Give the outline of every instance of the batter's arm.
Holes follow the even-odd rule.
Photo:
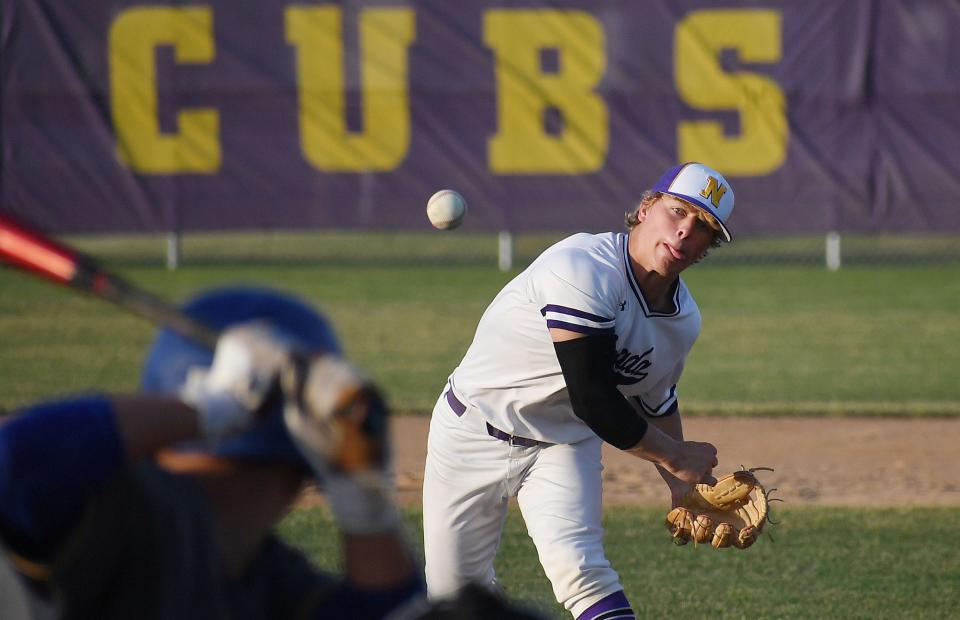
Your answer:
[[[50,554],[80,520],[86,496],[132,461],[140,458],[173,441],[196,435],[196,413],[182,403],[145,397],[111,399],[103,396],[88,396],[34,405],[0,423],[0,522],[0,535],[9,546],[24,556],[38,557]]]
[[[14,538],[41,555],[55,547],[79,520],[87,496],[124,468],[180,440],[198,438],[213,441],[231,431],[239,431],[253,421],[257,408],[264,402],[280,363],[287,353],[269,334],[262,334],[260,329],[240,326],[223,333],[209,372],[195,373],[178,396],[145,394],[111,397],[99,395],[34,404],[0,423],[0,536]]]

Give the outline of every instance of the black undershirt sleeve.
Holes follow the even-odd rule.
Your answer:
[[[647,429],[647,421],[634,410],[617,388],[614,372],[616,336],[609,334],[587,336],[562,342],[553,342],[567,387],[574,413],[582,420],[603,440],[622,450],[634,447],[643,437]]]

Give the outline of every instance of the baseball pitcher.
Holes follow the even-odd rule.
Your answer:
[[[459,366],[452,372],[434,408],[429,435],[423,497],[426,580],[430,597],[443,597],[470,582],[496,587],[493,565],[510,497],[515,497],[557,600],[578,620],[634,618],[618,575],[604,554],[601,520],[601,446],[604,441],[656,465],[669,488],[674,506],[695,483],[713,484],[717,455],[714,445],[683,439],[677,387],[687,356],[701,329],[700,312],[680,273],[731,237],[727,224],[734,205],[734,193],[724,176],[700,163],[688,163],[669,169],[626,217],[627,233],[576,234],[547,249],[496,296],[481,318],[474,339]]]

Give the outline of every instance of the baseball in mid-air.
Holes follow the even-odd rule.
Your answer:
[[[462,223],[467,211],[467,204],[465,200],[457,191],[449,189],[443,189],[432,195],[427,204],[427,216],[434,227],[441,230],[447,230],[457,228]]]

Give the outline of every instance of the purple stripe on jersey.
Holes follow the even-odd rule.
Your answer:
[[[672,386],[668,396],[665,400],[655,407],[650,406],[640,398],[636,396],[636,399],[646,411],[652,415],[658,415],[658,411],[664,407],[664,405],[674,399],[676,394],[676,385]],[[676,402],[670,407],[672,408],[676,407]]]
[[[446,399],[448,404],[457,416],[462,416],[466,410],[466,406],[461,402],[456,397],[453,393],[452,388],[449,388],[446,394]]]
[[[634,619],[635,616],[627,599],[623,591],[618,591],[605,597],[590,607],[578,616],[577,620],[602,620],[625,619]]]
[[[598,328],[565,322],[563,321],[548,319],[546,323],[548,328],[556,328],[563,329],[579,333],[590,334],[607,334],[614,333],[614,328]]]
[[[554,312],[560,314],[564,314],[597,322],[609,322],[614,320],[614,318],[607,318],[576,309],[558,305],[549,304],[540,309],[541,314],[545,317],[548,312]]]

